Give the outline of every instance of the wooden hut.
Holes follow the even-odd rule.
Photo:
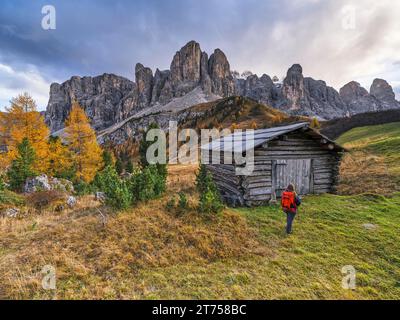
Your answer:
[[[254,134],[242,133],[237,133],[213,141],[201,147],[202,151],[208,153],[211,163],[205,165],[211,173],[224,201],[233,206],[249,206],[265,204],[280,197],[282,193],[289,183],[293,183],[298,194],[302,195],[311,194],[318,194],[334,192],[338,181],[340,160],[345,149],[310,127],[308,123],[299,123],[290,125],[259,130],[254,130]],[[254,169],[249,175],[237,175],[236,169],[248,164],[237,164],[234,159],[231,163],[225,161],[226,155],[224,151],[240,152],[244,157],[251,147],[254,154],[253,161]],[[236,143],[237,139],[236,134],[241,135],[242,140]],[[211,164],[219,159],[221,164]],[[218,159],[214,157],[219,152]],[[229,147],[226,141],[230,142]]]

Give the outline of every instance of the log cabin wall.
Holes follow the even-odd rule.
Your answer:
[[[341,153],[333,149],[330,143],[314,132],[306,132],[299,130],[267,142],[255,149],[254,156],[254,172],[248,176],[235,176],[235,165],[208,165],[207,167],[212,174],[224,200],[231,206],[244,205],[250,206],[261,205],[280,198],[282,192],[288,183],[294,183],[297,190],[300,194],[307,194],[312,193],[319,194],[333,192],[338,181]]]

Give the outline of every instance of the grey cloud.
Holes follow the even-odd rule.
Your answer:
[[[250,70],[259,74],[266,73],[282,77],[291,64],[298,62],[303,65],[305,74],[325,80],[337,88],[347,82],[365,76],[369,66],[373,73],[370,77],[385,77],[384,71],[376,67],[375,57],[380,56],[394,64],[384,50],[397,44],[385,43],[385,35],[396,27],[396,11],[400,6],[384,0],[374,10],[375,14],[367,19],[361,15],[376,2],[372,0],[365,0],[363,4],[352,0],[286,0],[278,1],[250,0],[246,1],[232,0],[219,1],[215,0],[136,1],[76,0],[66,1],[52,0],[57,12],[57,30],[45,31],[40,28],[41,7],[49,1],[3,0],[0,15],[0,63],[11,66],[18,72],[23,72],[29,64],[36,66],[44,82],[63,81],[74,75],[94,75],[108,72],[117,74],[133,79],[135,62],[140,62],[152,68],[168,68],[174,52],[191,39],[199,41],[203,49],[210,53],[213,49],[219,47],[226,53],[233,69]],[[345,32],[341,29],[340,9],[347,4],[354,4],[360,14],[356,30]],[[25,85],[18,80],[9,81],[7,85],[13,88]]]

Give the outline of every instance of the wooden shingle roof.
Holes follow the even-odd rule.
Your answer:
[[[345,149],[333,141],[314,130],[310,128],[309,122],[303,122],[285,126],[273,127],[265,129],[255,130],[248,130],[240,132],[236,132],[230,135],[214,140],[207,144],[201,146],[201,150],[236,152],[243,152],[257,147],[280,136],[302,129],[310,132],[314,136],[318,136],[322,139],[326,140],[327,143],[333,144],[334,148],[333,150],[339,151],[346,151]]]

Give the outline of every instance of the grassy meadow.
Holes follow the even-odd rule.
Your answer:
[[[341,169],[341,184],[339,187],[339,193],[344,194],[357,194],[370,192],[387,195],[400,191],[400,122],[381,125],[371,126],[356,128],[351,130],[342,135],[337,141],[348,149],[349,153],[343,158]]]
[[[347,155],[342,167],[342,180],[338,195],[306,196],[294,224],[294,233],[290,236],[284,235],[285,217],[278,206],[251,208],[225,209],[221,215],[214,217],[203,216],[196,212],[197,196],[194,183],[196,166],[169,166],[168,191],[164,197],[141,204],[134,208],[117,213],[95,201],[93,196],[85,196],[79,199],[77,207],[60,212],[46,209],[40,212],[26,205],[22,210],[24,214],[19,219],[0,218],[0,299],[400,299],[400,196],[396,182],[400,144],[399,124],[390,124],[385,126],[355,129],[347,133],[338,140],[352,151]],[[183,191],[188,197],[189,208],[182,212],[167,210],[166,205],[171,196]],[[44,290],[41,285],[42,277],[41,270],[46,264],[56,267],[56,290]],[[353,265],[356,271],[356,289],[350,290],[342,289],[342,266]],[[362,169],[370,170],[363,174]]]

